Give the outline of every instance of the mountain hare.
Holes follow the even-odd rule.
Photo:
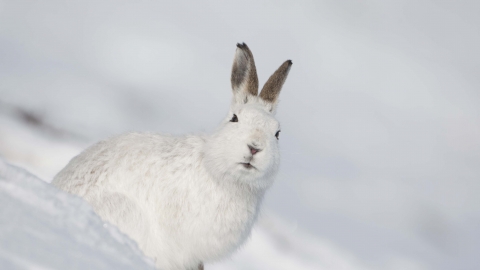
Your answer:
[[[253,56],[246,44],[237,44],[231,76],[233,98],[228,115],[212,135],[189,135],[181,137],[146,133],[130,133],[111,138],[93,145],[71,160],[67,166],[56,175],[52,183],[59,188],[82,197],[90,203],[97,214],[135,240],[147,256],[154,258],[156,266],[161,269],[203,269],[203,263],[213,261],[229,255],[245,242],[257,217],[265,191],[271,186],[279,166],[279,149],[278,144],[280,125],[274,117],[280,91],[292,64],[290,60],[283,63],[268,80],[258,96],[258,80]]]

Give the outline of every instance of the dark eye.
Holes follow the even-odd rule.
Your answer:
[[[279,138],[280,130],[276,132],[275,136],[277,139],[278,141]]]
[[[238,122],[238,118],[235,113],[230,121],[231,122]]]

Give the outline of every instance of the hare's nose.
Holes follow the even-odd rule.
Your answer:
[[[250,145],[248,145],[248,149],[249,148],[252,155],[254,155],[259,152],[261,151],[261,150]]]

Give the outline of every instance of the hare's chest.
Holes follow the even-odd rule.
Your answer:
[[[197,227],[193,231],[195,235],[191,235],[198,240],[198,249],[206,254],[198,254],[206,260],[213,260],[224,256],[236,250],[242,244],[243,244],[250,234],[251,229],[256,219],[258,210],[258,199],[245,196],[230,196],[214,196],[210,197],[210,201],[204,204],[204,208],[199,216]]]

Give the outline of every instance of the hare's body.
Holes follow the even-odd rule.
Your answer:
[[[248,236],[257,214],[259,205],[263,195],[263,190],[253,189],[242,183],[223,183],[213,180],[204,168],[202,153],[206,140],[201,137],[170,137],[154,134],[139,134],[133,133],[120,136],[98,143],[73,159],[67,168],[58,174],[53,183],[67,191],[85,198],[104,219],[118,226],[120,230],[131,236],[140,246],[147,256],[157,258],[157,264],[169,269],[195,269],[201,261],[212,261],[235,250]],[[168,261],[179,262],[176,266]]]
[[[103,219],[110,222],[135,240],[146,255],[154,258],[157,266],[163,269],[196,269],[204,263],[224,257],[237,249],[248,237],[258,214],[259,207],[265,191],[273,182],[279,163],[278,139],[279,123],[272,117],[276,106],[276,98],[292,62],[286,61],[267,83],[259,97],[254,93],[256,74],[253,59],[247,45],[238,45],[232,76],[232,85],[234,89],[234,97],[230,113],[212,135],[177,137],[146,133],[133,133],[119,136],[97,143],[73,159],[53,180],[53,184],[69,192],[85,198]]]

